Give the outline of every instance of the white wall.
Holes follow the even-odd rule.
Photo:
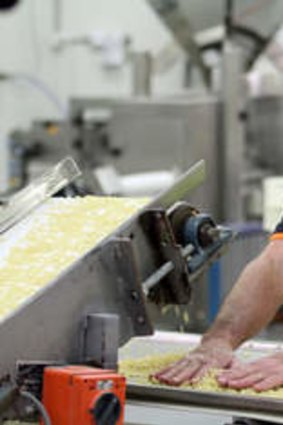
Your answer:
[[[144,0],[21,0],[21,4],[14,11],[0,15],[0,72],[22,72],[35,75],[49,85],[65,104],[70,96],[88,96],[103,95],[116,96],[131,94],[131,65],[127,63],[119,69],[105,70],[98,52],[85,45],[72,46],[62,51],[56,51],[49,47],[57,29],[70,34],[103,30],[111,33],[124,32],[131,37],[133,48],[137,51],[149,50],[154,54],[171,41],[171,37]],[[16,126],[27,126],[33,118],[58,115],[58,109],[38,91],[32,88],[25,81],[15,83],[0,81],[0,192],[6,185],[6,168],[7,162],[5,145],[9,131]],[[178,63],[168,72],[155,78],[153,84],[153,93],[168,93],[180,90],[183,79],[183,62],[181,58]],[[55,11],[62,11],[58,16]]]
[[[117,32],[121,31],[129,34],[133,41],[133,48],[137,51],[149,50],[155,53],[171,40],[170,36],[144,0],[83,0],[79,2],[68,0],[63,0],[63,28],[66,32],[79,31],[93,31],[103,29],[110,32]],[[87,94],[89,90],[98,94],[104,94],[106,91],[109,95],[118,94],[126,94],[131,92],[130,65],[126,66],[120,71],[110,71],[106,72],[101,65],[101,60],[98,55],[91,55],[87,47],[82,48],[80,47],[69,53],[69,58],[75,70],[76,78],[76,84],[74,88],[78,94],[85,93]],[[175,69],[166,76],[160,78],[156,78],[154,82],[154,90],[159,92],[161,91],[179,88],[182,81],[180,66]],[[86,76],[89,83],[85,84]],[[69,7],[72,2],[75,7]]]

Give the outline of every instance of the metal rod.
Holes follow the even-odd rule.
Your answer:
[[[172,261],[167,261],[169,262],[164,263],[160,268],[146,279],[142,284],[143,291],[146,296],[148,295],[149,291],[174,269],[174,265]],[[190,244],[189,244],[181,250],[181,254],[183,258],[187,258],[194,250],[194,247]]]

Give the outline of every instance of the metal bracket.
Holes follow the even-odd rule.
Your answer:
[[[135,253],[133,241],[130,237],[117,237],[107,242],[103,249],[105,252],[101,256],[101,260],[100,264],[104,271],[105,277],[111,281],[116,281],[116,289],[117,293],[116,300],[122,300],[123,305],[120,305],[118,311],[125,312],[127,316],[131,318],[132,334],[139,336],[148,335],[153,333],[153,328],[145,306],[145,298],[142,289],[140,271],[138,263],[137,254]]]
[[[191,253],[191,246],[183,248],[177,243],[174,234],[170,221],[167,216],[166,211],[159,209],[152,209],[144,212],[139,218],[140,223],[146,235],[154,253],[154,260],[156,267],[156,271],[149,276],[143,283],[143,288],[150,300],[163,304],[169,303],[174,304],[186,304],[190,298],[191,289],[188,269],[185,257]]]

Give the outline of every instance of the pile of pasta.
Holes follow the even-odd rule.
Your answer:
[[[121,360],[119,367],[119,372],[126,376],[128,382],[131,383],[145,385],[161,385],[159,382],[151,377],[154,373],[181,359],[188,352],[178,352],[180,353],[175,353],[147,356],[142,358]],[[214,392],[229,393],[247,395],[264,396],[268,396],[280,398],[283,398],[283,388],[279,388],[262,392],[257,392],[249,388],[240,390],[236,390],[223,387],[218,384],[216,377],[216,375],[219,371],[215,369],[211,369],[203,378],[196,383],[188,384],[190,383],[184,383],[180,388],[187,388],[191,390]]]
[[[42,208],[31,216],[24,225],[14,229],[10,232],[0,237],[0,320],[20,305],[27,299],[52,280],[75,261],[87,252],[119,226],[148,201],[144,199],[136,199],[86,196],[88,197],[64,198],[53,198]]]

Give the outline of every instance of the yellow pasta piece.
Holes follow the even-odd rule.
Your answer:
[[[51,199],[45,208],[35,214],[33,222],[28,225],[28,230],[18,237],[8,250],[8,254],[1,259],[0,268],[0,319],[9,313],[37,291],[58,276],[61,272],[113,231],[146,203],[147,199],[136,199],[88,196],[83,198]],[[0,238],[0,253],[1,251],[1,243],[7,243],[7,236]]]

